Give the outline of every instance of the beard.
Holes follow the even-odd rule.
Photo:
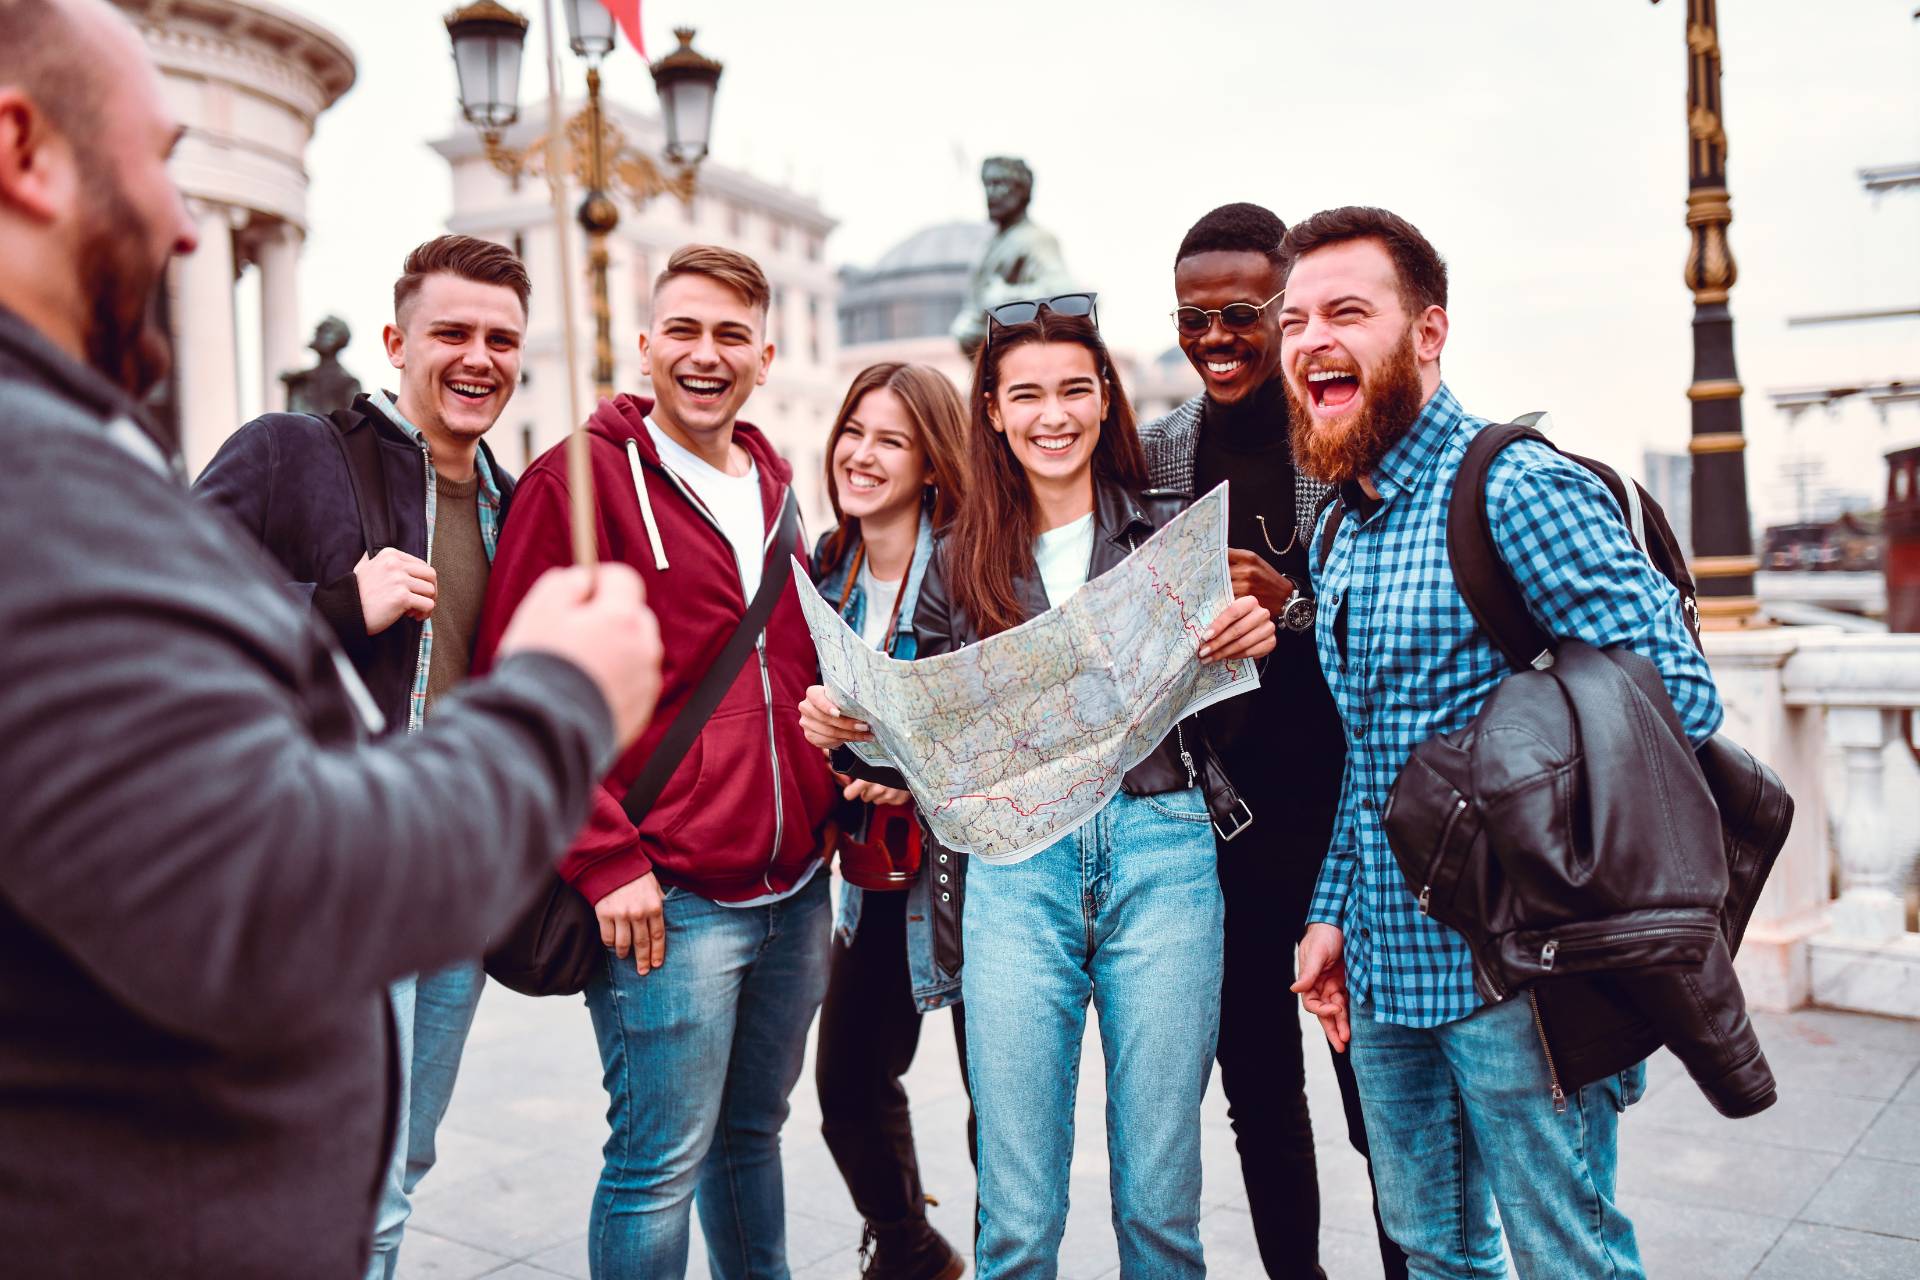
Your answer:
[[[1424,397],[1410,330],[1377,369],[1360,371],[1361,408],[1343,418],[1320,424],[1312,418],[1311,405],[1300,398],[1290,377],[1284,380],[1290,411],[1292,449],[1296,465],[1309,476],[1335,487],[1372,473],[1383,456],[1407,432],[1420,411]]]
[[[83,342],[89,365],[138,400],[166,378],[171,366],[170,346],[154,320],[155,296],[162,267],[147,261],[141,249],[152,236],[108,172],[82,172],[83,190],[92,212],[81,235],[77,264],[90,302]]]

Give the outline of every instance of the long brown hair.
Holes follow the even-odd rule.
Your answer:
[[[917,440],[926,455],[931,481],[931,516],[935,530],[945,528],[955,517],[960,494],[967,488],[968,466],[966,411],[955,388],[946,376],[931,366],[881,361],[856,374],[835,417],[826,444],[824,468],[827,493],[837,524],[824,546],[823,565],[839,565],[860,539],[859,520],[843,514],[838,494],[833,456],[838,440],[863,399],[873,390],[888,389],[899,398],[915,428]]]
[[[1088,317],[1061,315],[1043,307],[1032,322],[1009,326],[993,325],[976,358],[970,405],[970,446],[976,460],[972,484],[962,495],[954,530],[943,546],[945,579],[952,601],[967,614],[983,637],[1006,630],[1026,620],[1014,588],[1017,576],[1035,571],[1033,498],[1028,478],[1003,435],[994,429],[988,413],[1002,360],[1010,350],[1032,343],[1070,343],[1089,350],[1105,384],[1107,407],[1092,461],[1094,479],[1105,478],[1133,491],[1146,487],[1146,459],[1138,438],[1135,416],[1099,331]]]

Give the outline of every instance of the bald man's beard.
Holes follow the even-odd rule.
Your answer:
[[[166,264],[147,261],[143,249],[153,238],[131,204],[114,182],[111,173],[89,169],[81,176],[90,216],[81,238],[76,266],[90,303],[84,331],[84,347],[89,365],[138,400],[165,379],[171,368],[171,349],[154,318],[155,296]]]
[[[1383,456],[1407,433],[1425,400],[1410,330],[1376,370],[1361,370],[1360,407],[1344,417],[1326,423],[1314,420],[1310,404],[1301,401],[1291,377],[1284,380],[1290,411],[1290,429],[1294,462],[1303,472],[1327,484],[1340,485],[1373,473]]]

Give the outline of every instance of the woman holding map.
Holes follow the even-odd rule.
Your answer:
[[[924,850],[908,792],[840,775],[851,811],[843,816],[840,861],[844,879],[816,1053],[816,1082],[826,1143],[866,1224],[862,1247],[872,1249],[866,1274],[876,1280],[952,1280],[964,1271],[964,1261],[928,1221],[906,1094],[901,1081],[916,1055],[921,1015],[952,1005],[963,1082],[967,1079],[958,961],[941,966],[931,930],[931,876],[921,868]],[[880,362],[854,377],[825,445],[827,490],[837,523],[815,546],[811,571],[822,595],[867,644],[895,658],[911,659],[917,650],[911,624],[938,528],[952,523],[966,472],[966,408],[947,376],[928,366]]]
[[[1200,1241],[1201,1109],[1217,1039],[1222,953],[1222,909],[1211,826],[1236,799],[1191,716],[1127,771],[1119,789],[1089,818],[1036,852],[978,853],[937,865],[935,915],[961,910],[968,1063],[977,1112],[980,1216],[976,1271],[981,1278],[1054,1276],[1065,1223],[1078,1062],[1089,1001],[1096,1007],[1105,1055],[1113,1209],[1123,1278],[1204,1276]],[[1087,581],[1113,567],[1178,512],[1175,499],[1145,495],[1146,469],[1132,412],[1096,326],[1091,293],[993,307],[976,366],[969,416],[974,473],[952,528],[938,543],[913,618],[918,658],[955,651],[1056,608]],[[1275,646],[1272,620],[1252,597],[1240,597],[1188,640],[1206,662],[1265,656]],[[872,736],[817,685],[801,708],[802,726],[815,744],[832,747]],[[1008,717],[1003,757],[1034,727]]]

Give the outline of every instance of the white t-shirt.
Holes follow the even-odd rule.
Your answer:
[[[1035,557],[1050,608],[1057,607],[1088,580],[1093,542],[1093,516],[1090,512],[1081,518],[1038,535],[1035,541]]]
[[[764,563],[764,549],[767,533],[757,469],[750,456],[747,474],[736,477],[715,468],[671,438],[648,417],[645,423],[663,463],[688,485],[711,513],[734,552],[745,600],[751,601],[759,587]]]
[[[865,599],[864,612],[860,634],[868,646],[877,649],[885,649],[888,638],[889,623],[894,621],[892,610],[902,585],[902,579],[884,580],[872,576],[869,563],[863,558],[858,583]]]

